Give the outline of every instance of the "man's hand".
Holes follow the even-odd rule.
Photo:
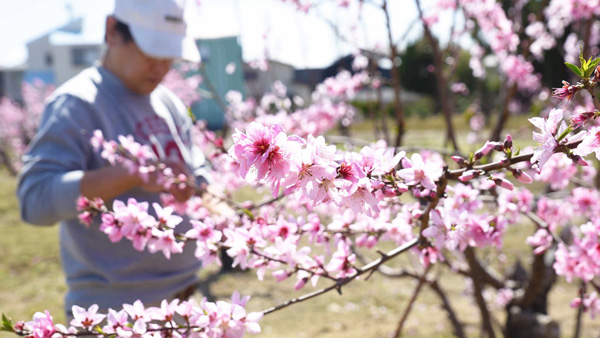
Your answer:
[[[164,166],[172,169],[173,173],[181,183],[177,184],[172,184],[168,189],[165,185],[165,181],[159,177],[163,176],[158,171],[158,169],[147,172],[132,172],[131,169],[119,164],[105,167],[94,170],[86,171],[81,181],[80,190],[82,195],[88,198],[98,197],[104,200],[109,200],[133,188],[139,187],[148,192],[154,193],[167,192],[172,194],[178,202],[186,202],[193,194],[195,189],[186,182],[193,182],[193,177],[184,165],[177,161],[171,160],[164,161]]]
[[[193,182],[193,177],[181,162],[174,160],[167,160],[162,163],[161,167],[170,168],[173,174],[176,178],[176,182],[167,187],[164,179],[160,179],[162,175],[158,171],[162,169],[158,169],[151,172],[140,174],[141,182],[140,186],[143,190],[156,193],[165,192],[172,194],[175,197],[176,201],[181,203],[187,201],[194,193],[194,188],[190,186],[190,182]]]

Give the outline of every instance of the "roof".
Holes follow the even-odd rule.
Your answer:
[[[101,16],[90,16],[85,19],[81,18],[76,18],[66,25],[54,31],[49,33],[49,42],[53,45],[85,45],[102,44],[104,40],[105,22],[104,23],[105,18]]]

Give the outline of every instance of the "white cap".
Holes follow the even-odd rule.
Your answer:
[[[200,55],[196,44],[193,38],[187,34],[187,19],[184,15],[186,0],[116,0],[114,14],[116,19],[128,25],[133,38],[139,49],[149,56],[159,58],[180,58],[194,62],[200,62]]]

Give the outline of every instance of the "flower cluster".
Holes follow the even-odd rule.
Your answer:
[[[246,333],[260,333],[261,329],[258,322],[262,317],[262,313],[258,312],[247,313],[244,307],[250,297],[241,297],[235,291],[230,302],[223,301],[211,302],[204,300],[198,306],[192,301],[181,301],[177,299],[171,301],[163,300],[160,307],[150,307],[146,308],[142,302],[138,300],[132,304],[123,304],[123,308],[118,310],[110,309],[104,314],[98,313],[98,306],[94,304],[87,309],[77,306],[73,306],[72,311],[74,319],[70,322],[68,327],[61,324],[55,324],[51,315],[48,311],[43,313],[39,312],[34,315],[32,321],[15,323],[13,330],[19,335],[36,338],[49,338],[70,337],[82,335],[89,335],[107,337],[115,336],[122,337],[158,337],[156,335],[196,337],[225,337],[232,338],[241,337]]]
[[[0,151],[3,155],[0,160],[9,170],[12,174],[16,174],[21,165],[21,157],[25,152],[26,147],[35,135],[38,123],[44,109],[44,102],[55,88],[38,80],[31,83],[23,83],[21,89],[24,103],[20,104],[6,97],[0,97],[0,117],[5,127],[0,128]]]
[[[177,68],[172,68],[165,76],[161,84],[174,93],[179,98],[180,98],[186,107],[191,107],[192,104],[199,101],[201,97],[197,89],[202,81],[202,77],[197,74],[188,76],[189,73],[195,72],[197,67],[187,63],[180,63]]]
[[[336,153],[336,146],[326,144],[322,136],[315,138],[310,135],[307,139],[296,136],[287,136],[283,128],[277,125],[266,127],[253,122],[244,134],[238,130],[233,136],[234,144],[229,150],[229,154],[239,166],[240,175],[250,181],[262,181],[270,187],[275,198],[284,187],[287,195],[297,191],[304,200],[311,200],[313,207],[323,202],[332,202],[337,205],[350,208],[357,213],[371,214],[379,210],[377,205],[380,199],[407,191],[407,186],[401,183],[383,182],[383,176],[395,173],[395,168],[405,153],[394,154],[392,149],[364,147],[359,153],[351,152],[342,155]],[[428,169],[442,166],[438,163],[425,165],[418,155],[413,159],[416,163],[406,162],[406,166],[411,166],[397,175],[414,178],[408,184],[431,189],[434,181],[440,176],[442,170]]]
[[[160,163],[157,158],[155,153],[149,145],[141,144],[135,141],[132,135],[125,136],[121,135],[118,136],[118,142],[115,140],[106,140],[101,130],[95,130],[89,141],[95,152],[101,151],[101,156],[105,159],[112,165],[119,164],[127,168],[130,173],[138,173],[144,181],[148,181],[151,175],[156,175],[156,183],[164,185],[165,189],[169,189],[174,185],[193,186],[190,178],[183,174],[176,175],[171,168],[167,167],[164,163]]]
[[[340,121],[346,126],[351,123],[355,114],[355,108],[339,98],[342,93],[329,91],[324,84],[320,85],[313,94],[313,101],[311,105],[304,106],[304,101],[299,97],[288,98],[287,87],[277,80],[271,88],[272,92],[265,93],[258,104],[252,97],[244,100],[240,92],[230,91],[226,96],[229,106],[226,117],[232,128],[243,130],[248,128],[249,123],[254,122],[269,126],[279,124],[290,132],[303,137],[322,134],[331,129]],[[323,81],[331,86],[344,86],[345,89],[338,89],[343,92],[351,91],[354,93],[359,89],[360,83],[352,85],[352,90],[342,81],[337,81],[333,78],[329,78]]]

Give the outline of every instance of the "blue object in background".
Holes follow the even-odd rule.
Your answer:
[[[242,50],[237,36],[212,39],[200,39],[196,41],[201,54],[204,71],[200,74],[203,75],[203,80],[200,86],[203,93],[210,93],[211,89],[208,80],[210,82],[221,99],[224,100],[227,93],[231,90],[237,91],[245,95],[246,91],[244,80],[242,58]],[[203,95],[202,100],[193,104],[191,108],[192,112],[197,119],[202,119],[207,121],[207,125],[210,130],[218,130],[223,128],[225,124],[225,113],[217,100]],[[226,67],[231,63],[235,65],[235,71],[231,74],[227,74]]]

